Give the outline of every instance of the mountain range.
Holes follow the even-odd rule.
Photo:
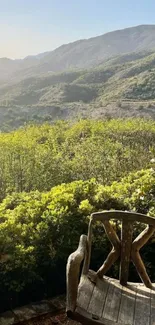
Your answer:
[[[96,37],[84,40],[80,40],[69,44],[63,45],[53,51],[44,53],[34,56],[29,56],[24,59],[18,60],[13,60],[6,58],[0,58],[0,129],[6,129],[19,126],[28,121],[38,121],[47,120],[51,121],[61,118],[88,117],[115,116],[155,116],[154,104],[155,98],[155,25],[142,25],[112,32]]]

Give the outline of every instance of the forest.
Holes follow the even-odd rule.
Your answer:
[[[65,270],[67,258],[77,247],[80,235],[86,233],[90,214],[94,211],[109,209],[134,210],[154,217],[155,213],[155,124],[154,120],[134,119],[79,120],[78,122],[67,122],[59,121],[51,125],[47,123],[40,125],[29,125],[8,133],[0,133],[0,245],[1,249],[0,278],[0,310],[3,311],[27,303],[31,301],[53,296],[65,292]],[[96,224],[94,228],[93,253],[91,264],[94,269],[100,266],[110,249],[110,245],[100,224]],[[155,280],[155,266],[150,262],[154,260],[155,249],[153,244],[155,239],[152,238],[147,246],[142,251],[143,258],[152,281]],[[138,281],[134,267],[131,264],[130,280]],[[110,275],[117,276],[118,272],[117,263],[112,269]],[[134,237],[144,227],[136,224]],[[120,223],[114,223],[118,233],[120,232]]]

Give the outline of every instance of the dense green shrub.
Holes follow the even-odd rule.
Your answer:
[[[77,248],[80,235],[87,232],[89,216],[91,212],[103,209],[126,209],[155,215],[155,177],[154,173],[155,137],[155,125],[154,121],[134,120],[123,120],[95,121],[84,120],[73,124],[59,122],[51,126],[47,124],[40,126],[30,126],[11,133],[0,133],[0,239],[1,255],[9,254],[8,262],[0,264],[0,282],[1,310],[8,309],[19,304],[64,292],[65,288],[65,268],[68,255]],[[101,265],[111,247],[106,237],[102,226],[98,223],[94,228],[93,252],[91,263],[92,267],[96,269]],[[151,241],[149,246],[143,250],[143,256],[148,268],[149,273],[153,280],[155,277],[155,267],[153,263],[150,269],[150,264],[153,260],[154,249]],[[109,273],[115,277],[118,273],[118,265],[116,264]],[[130,273],[132,280],[138,280],[133,268]],[[135,236],[141,229],[140,225],[136,225]],[[119,225],[115,225],[119,233],[121,231]]]
[[[20,192],[24,191],[29,192],[33,190],[46,191],[51,189],[51,187],[64,183],[68,183],[77,180],[86,180],[94,178],[100,183],[104,185],[111,184],[113,181],[118,180],[130,172],[150,167],[150,160],[154,155],[153,150],[155,150],[155,122],[151,121],[129,119],[129,120],[94,121],[84,120],[74,124],[59,122],[51,126],[47,124],[40,126],[29,126],[8,134],[4,133],[0,134],[0,199],[4,198],[6,194],[10,194],[13,192]]]
[[[108,209],[135,210],[141,212],[149,213],[154,217],[155,203],[154,205],[155,193],[155,173],[153,169],[148,169],[132,174],[125,178],[120,182],[115,182],[110,186],[105,186],[101,185],[94,179],[87,181],[76,181],[69,184],[63,184],[53,188],[50,192],[41,193],[37,191],[29,193],[14,194],[5,198],[0,205],[0,213],[1,217],[0,230],[0,245],[2,254],[9,254],[10,258],[6,263],[0,264],[0,295],[3,299],[1,305],[1,309],[8,308],[17,304],[47,296],[57,294],[64,291],[65,287],[65,268],[68,255],[77,248],[79,238],[82,233],[87,233],[88,217],[93,211]],[[110,249],[110,244],[105,236],[103,227],[98,223],[94,228],[93,252],[91,264],[93,268],[99,268]],[[149,274],[155,279],[155,264],[150,270],[150,264],[154,251],[152,244],[144,252],[144,259],[147,263]],[[118,270],[117,264],[111,271],[110,275],[116,275]],[[131,276],[133,281],[136,276],[132,269]],[[135,235],[141,229],[139,225],[136,228]]]

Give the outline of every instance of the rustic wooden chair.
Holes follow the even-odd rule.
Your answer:
[[[147,273],[139,252],[142,247],[149,239],[153,235],[155,228],[155,219],[145,215],[133,212],[115,211],[104,211],[91,214],[88,230],[88,235],[81,235],[78,248],[74,253],[69,256],[67,266],[67,314],[70,318],[78,321],[83,324],[116,325],[155,325],[155,285],[152,284]],[[102,222],[106,233],[113,247],[105,262],[97,272],[89,270],[91,253],[92,225],[98,221]],[[128,279],[129,266],[130,260],[133,262],[143,283],[127,283]],[[105,274],[120,256],[120,269],[119,280],[106,277]],[[147,225],[144,231],[132,242],[133,226],[136,221]],[[121,240],[119,239],[110,222],[110,219],[120,220],[122,224],[121,231]],[[83,260],[83,267],[80,276],[81,264]]]

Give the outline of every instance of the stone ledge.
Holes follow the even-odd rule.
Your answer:
[[[55,313],[62,310],[65,310],[66,305],[65,296],[63,295],[64,296],[59,296],[52,299],[44,300],[43,300],[39,302],[35,302],[28,305],[13,309],[12,311],[8,311],[2,314],[0,314],[0,325],[11,325],[21,323],[36,317],[50,313],[50,314]]]

